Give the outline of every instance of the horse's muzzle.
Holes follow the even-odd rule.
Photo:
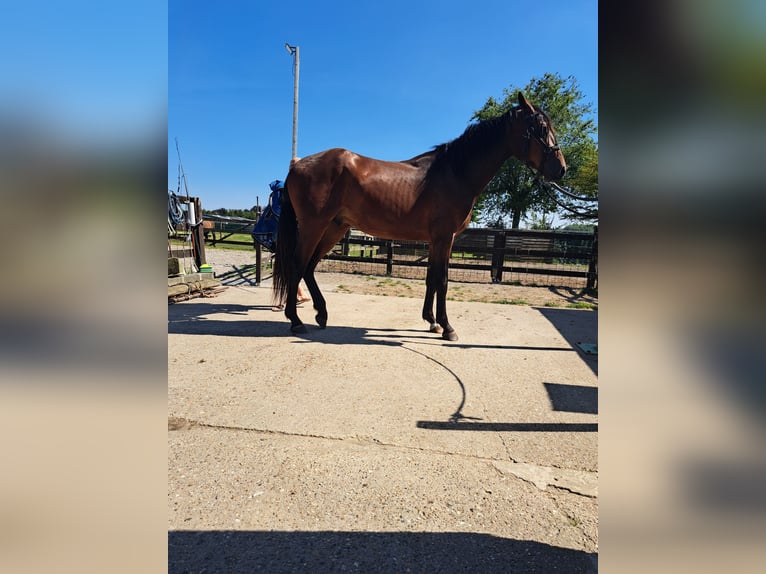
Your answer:
[[[560,180],[565,174],[567,169],[566,165],[552,158],[544,167],[542,171],[543,178],[548,181],[553,181]]]

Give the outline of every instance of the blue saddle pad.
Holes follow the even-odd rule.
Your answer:
[[[269,251],[274,252],[276,248],[279,218],[281,211],[280,200],[281,192],[284,188],[283,184],[279,179],[269,184],[272,191],[270,195],[268,204],[262,212],[253,229],[252,235],[253,239]]]

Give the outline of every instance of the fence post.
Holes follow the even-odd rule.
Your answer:
[[[387,254],[386,265],[386,275],[391,277],[393,270],[393,241],[389,239],[386,243]]]
[[[261,247],[259,243],[254,240],[254,245],[256,252],[256,285],[260,285],[261,281],[261,274],[262,254]]]
[[[342,243],[342,252],[343,256],[349,256],[349,241],[351,232],[350,228],[345,234],[344,236],[344,240]]]
[[[594,234],[588,272],[586,289],[593,290],[597,287],[598,273],[598,227],[597,224],[594,228]]]
[[[494,231],[492,242],[492,272],[491,270],[492,283],[500,283],[503,279],[503,264],[505,260],[505,231]]]
[[[193,204],[195,213],[195,217],[198,221],[195,222],[195,227],[192,228],[192,244],[194,251],[195,262],[199,270],[201,265],[206,264],[205,244],[203,218],[201,204],[201,200],[198,198],[189,198]]]

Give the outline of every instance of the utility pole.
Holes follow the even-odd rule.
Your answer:
[[[299,46],[292,46],[285,42],[285,47],[289,54],[293,56],[294,93],[293,112],[293,123],[292,146],[292,159],[297,158],[297,134],[298,112],[298,101],[299,79],[300,58],[299,53]]]

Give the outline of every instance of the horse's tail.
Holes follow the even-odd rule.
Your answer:
[[[289,197],[289,193],[286,185],[281,195],[281,211],[279,222],[273,272],[273,297],[275,303],[285,302],[294,269],[293,260],[297,244],[297,220],[295,212]]]

